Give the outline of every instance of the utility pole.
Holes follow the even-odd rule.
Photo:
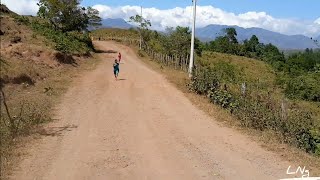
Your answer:
[[[189,67],[189,78],[193,77],[192,76],[193,67],[194,63],[194,46],[195,36],[195,32],[196,16],[196,1],[198,0],[193,0],[193,20],[192,31],[191,46],[190,58]]]
[[[141,8],[141,14],[140,27],[140,40],[139,47],[141,51],[142,48],[142,18],[143,20],[142,13],[142,5]]]

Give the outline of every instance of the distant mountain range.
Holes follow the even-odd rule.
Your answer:
[[[107,18],[109,19],[103,19],[102,22],[102,28],[113,28],[128,29],[133,27],[135,26],[133,26],[128,23],[123,19],[119,18],[115,19]]]
[[[274,32],[260,28],[244,28],[236,26],[216,25],[208,25],[207,27],[201,28],[196,29],[196,37],[205,42],[213,40],[217,37],[223,35],[223,29],[230,27],[234,27],[236,30],[238,35],[237,37],[238,41],[242,42],[246,39],[250,39],[252,35],[256,35],[261,43],[265,43],[266,44],[271,43],[281,49],[300,49],[313,48],[317,48],[316,44],[310,39],[312,38],[302,35],[286,35]],[[102,28],[115,28],[128,29],[134,27],[128,23],[123,19],[120,18],[116,19],[109,19],[111,18],[102,20]],[[314,38],[320,42],[320,37]]]
[[[208,41],[213,40],[217,37],[223,35],[223,29],[230,27],[232,27],[236,29],[237,33],[237,37],[238,41],[242,42],[246,39],[250,39],[252,35],[256,35],[261,43],[265,43],[266,44],[271,43],[275,45],[281,49],[296,49],[315,48],[317,47],[311,38],[303,35],[286,35],[274,32],[260,28],[244,28],[236,26],[216,25],[209,25],[203,28],[198,28],[196,31],[196,36],[203,41]]]

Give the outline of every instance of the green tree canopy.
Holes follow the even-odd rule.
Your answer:
[[[134,15],[136,16],[131,16],[130,18],[130,22],[132,22],[136,24],[137,26],[138,24],[138,28],[142,30],[143,29],[149,29],[147,28],[151,27],[151,23],[150,20],[148,20],[139,15]]]
[[[100,25],[101,19],[98,15],[100,15],[98,11],[90,7],[87,8],[80,6],[80,0],[40,0],[38,4],[39,7],[38,16],[42,18],[46,19],[53,25],[55,29],[61,30],[65,32],[70,31],[79,31],[87,29],[90,26],[96,26]]]
[[[227,28],[224,30],[226,34],[226,37],[230,40],[228,41],[234,44],[238,44],[238,41],[236,37],[237,35],[236,29],[234,28]]]
[[[99,11],[91,7],[87,7],[86,12],[86,14],[87,24],[88,22],[87,26],[90,26],[95,28],[100,26],[102,25],[101,22],[101,17],[99,15]]]
[[[130,22],[135,23],[137,26],[138,24],[138,30],[140,34],[140,49],[141,49],[143,38],[146,42],[148,39],[147,39],[150,35],[148,29],[150,26],[151,28],[151,22],[149,20],[145,19],[142,16],[138,15],[134,15],[136,16],[131,16],[130,18]]]
[[[182,56],[188,54],[190,50],[191,34],[189,27],[182,27],[178,26],[174,31],[170,33],[169,38],[171,46],[172,45],[171,49],[173,54],[177,54],[178,56]]]

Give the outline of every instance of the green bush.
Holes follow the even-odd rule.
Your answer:
[[[192,78],[192,81],[190,85],[190,88],[196,92],[198,94],[202,95],[206,95],[209,90],[213,90],[219,87],[219,83],[211,70],[212,69],[202,67],[200,68],[197,67],[195,70],[195,74]],[[199,69],[201,70],[198,70]]]
[[[296,77],[289,77],[286,81],[281,83],[286,83],[287,85],[285,89],[285,93],[289,98],[302,99],[310,101],[313,101],[320,102],[320,84],[319,86],[320,78],[320,73],[310,73]]]
[[[15,15],[14,17],[13,15],[15,22],[20,23],[27,25],[31,24],[30,23],[30,22],[29,18],[25,16]]]
[[[313,138],[314,138],[315,146],[315,154],[319,156],[320,156],[320,130],[319,130],[314,129],[310,131]]]
[[[239,75],[238,77],[236,73],[239,73],[237,68],[233,65],[227,62],[223,61],[220,61],[214,65],[213,70],[217,76],[217,78],[223,81],[228,82],[234,83],[238,81],[239,79]]]
[[[18,106],[14,107],[12,103],[8,103],[8,112],[5,106],[1,111],[1,115],[0,120],[1,121],[0,126],[1,131],[5,132],[8,136],[15,137],[25,133],[28,133],[31,129],[34,125],[38,125],[50,120],[50,117],[48,117],[49,108],[48,107],[49,103],[45,100],[41,101],[36,104],[31,100],[24,100],[20,102]]]
[[[88,34],[84,33],[76,32],[67,32],[67,33],[53,29],[50,25],[45,23],[41,23],[37,21],[33,21],[31,24],[33,29],[38,33],[44,36],[48,39],[52,41],[54,44],[54,48],[58,51],[62,52],[63,53],[74,55],[85,55],[87,54],[94,49],[92,42]]]
[[[234,113],[238,120],[240,120],[241,124],[243,126],[255,129],[262,131],[267,130],[279,131],[280,127],[279,128],[280,123],[279,122],[280,112],[278,109],[274,110],[270,109],[267,105],[267,103],[264,103],[260,102],[249,96],[245,97],[243,97],[238,99],[239,105],[237,109],[236,109]]]
[[[217,104],[224,108],[228,109],[232,112],[238,107],[238,103],[235,99],[233,95],[227,91],[225,90],[218,89],[214,90],[210,90],[207,95],[214,104]]]
[[[225,74],[229,74],[221,71],[221,69],[213,68],[205,68],[200,66],[199,69],[197,69],[195,74],[192,79],[192,83],[190,85],[190,89],[194,91],[198,94],[205,95],[210,99],[210,101],[223,107],[224,108],[228,109],[232,112],[237,106],[238,104],[231,93],[228,92],[221,84],[218,79],[220,79],[217,77],[225,77],[228,79],[229,76],[222,76]]]

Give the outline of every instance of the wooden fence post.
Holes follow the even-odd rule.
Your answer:
[[[241,92],[242,96],[246,96],[246,83],[244,83],[246,82],[242,83],[241,88]]]

